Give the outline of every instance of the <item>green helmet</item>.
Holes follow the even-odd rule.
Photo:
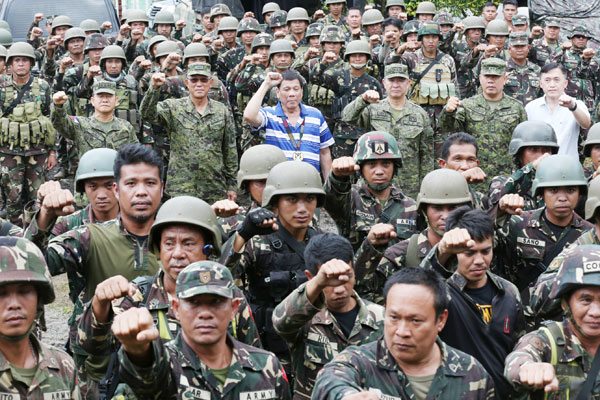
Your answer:
[[[241,155],[237,177],[238,188],[242,187],[244,182],[252,180],[258,180],[267,179],[270,170],[277,164],[287,161],[287,158],[281,149],[275,146],[266,144],[261,144],[249,148]]]
[[[156,35],[152,37],[148,43],[148,53],[151,54],[152,54],[152,50],[154,46],[160,44],[158,43],[164,42],[168,40],[168,38],[162,35]]]
[[[516,156],[523,147],[532,146],[538,146],[551,147],[553,154],[557,153],[559,147],[557,141],[556,135],[552,126],[544,122],[538,121],[524,121],[516,126],[513,132],[512,138],[510,142],[508,151],[511,156]]]
[[[217,32],[218,33],[229,30],[237,30],[239,24],[238,19],[232,16],[225,16],[220,20]]]
[[[10,25],[7,21],[3,20],[0,19],[0,29],[5,29],[9,31],[10,32],[11,30]]]
[[[588,286],[600,286],[600,246],[596,245],[587,244],[582,245],[566,247],[563,251],[561,260],[557,274],[553,282],[549,297],[553,299],[564,299],[573,291],[581,287]]]
[[[422,37],[426,35],[436,35],[441,38],[441,34],[439,24],[438,24],[434,22],[425,22],[420,25],[418,32],[418,37],[420,41]]]
[[[356,163],[360,164],[366,161],[370,160],[389,159],[394,160],[399,169],[402,165],[402,156],[396,139],[389,133],[382,131],[372,131],[362,135],[356,143],[353,156]]]
[[[271,35],[266,33],[261,33],[257,35],[253,38],[253,39],[251,47],[251,53],[255,53],[256,49],[259,47],[270,47],[270,46],[273,41],[273,39]]]
[[[588,192],[587,197],[585,204],[585,218],[591,221],[597,209],[600,205],[600,177],[595,177],[589,184]]]
[[[313,194],[317,195],[317,204],[319,207],[323,204],[325,197],[325,193],[322,187],[322,183],[320,175],[316,168],[306,162],[300,161],[285,161],[272,167],[268,175],[265,187],[263,192],[262,207],[268,207],[272,202],[275,196],[286,194]]]
[[[75,188],[77,192],[82,193],[84,192],[84,180],[99,177],[114,177],[114,162],[117,156],[117,151],[112,149],[104,148],[97,148],[88,151],[83,154],[79,161],[75,177]]]
[[[160,10],[160,11],[156,13],[154,18],[153,25],[155,26],[159,24],[164,24],[168,25],[175,26],[175,17],[173,13],[167,10],[163,9]]]
[[[90,50],[97,49],[103,49],[110,45],[109,41],[107,37],[100,33],[94,33],[86,37],[84,44],[84,53],[86,53]]]
[[[234,289],[235,287],[232,274],[227,267],[219,263],[212,261],[198,261],[189,265],[180,272],[176,281],[176,294],[179,299],[188,299],[192,297],[205,294],[209,294],[231,299],[234,297]]]
[[[105,60],[115,58],[123,60],[123,67],[125,67],[127,63],[127,59],[126,58],[125,53],[122,47],[115,45],[109,45],[103,49],[101,55],[99,63],[101,68],[104,69]]]
[[[149,247],[150,251],[157,255],[160,251],[160,238],[162,229],[169,225],[179,224],[192,225],[209,232],[210,237],[204,237],[206,244],[212,244],[218,255],[220,253],[221,245],[221,233],[216,216],[210,205],[204,201],[195,197],[189,196],[178,196],[172,198],[164,203],[159,209],[149,235]]]
[[[444,10],[439,12],[434,16],[433,21],[438,23],[440,25],[453,25],[454,23],[454,19],[453,15],[449,12]]]
[[[0,58],[2,58],[6,59],[8,52],[8,50],[2,45],[0,45]]]
[[[325,5],[340,3],[346,3],[346,0],[326,0],[325,3]]]
[[[402,34],[402,39],[405,40],[409,33],[416,33],[418,34],[421,23],[417,20],[410,20],[405,23],[404,28]]]
[[[415,12],[415,15],[424,14],[428,14],[435,15],[437,12],[436,7],[434,3],[429,1],[418,2],[417,8]]]
[[[311,20],[306,9],[302,7],[295,7],[291,9],[290,9],[287,16],[287,21],[288,25],[291,21],[306,21],[308,25]]]
[[[54,34],[54,30],[59,27],[69,27],[69,28],[73,27],[73,24],[71,18],[65,15],[60,15],[55,17],[52,21],[51,30],[52,34]]]
[[[367,41],[358,39],[353,41],[349,42],[344,53],[344,59],[347,60],[351,54],[366,54],[370,60],[371,56],[371,47]]]
[[[498,19],[496,19],[489,22],[485,30],[485,36],[491,35],[498,36],[509,36],[509,28],[505,21]]]
[[[583,169],[577,158],[571,156],[555,154],[545,158],[539,162],[534,180],[532,186],[532,191],[534,196],[539,194],[543,188],[548,187],[575,186],[581,186],[583,192],[587,192],[587,180],[585,177]]]
[[[281,27],[286,26],[287,22],[287,12],[284,10],[276,10],[272,15],[270,19],[269,26],[271,28]]]
[[[9,47],[11,46],[13,42],[13,38],[11,32],[5,29],[0,28],[0,44],[4,46]]]
[[[214,23],[214,18],[221,15],[226,16],[231,16],[232,14],[228,6],[224,4],[219,3],[212,6],[210,12],[210,21]]]
[[[143,10],[137,9],[131,9],[127,11],[127,24],[130,24],[134,22],[142,22],[146,24],[147,25],[149,24],[149,20],[147,14]]]
[[[406,10],[406,5],[404,1],[405,0],[388,0],[385,6],[386,10],[390,7],[394,6],[398,6],[403,7],[404,10]]]
[[[292,54],[292,58],[295,58],[295,54],[294,50],[290,41],[286,39],[276,39],[271,43],[270,48],[269,56],[270,58],[273,54],[282,53],[290,53]]]
[[[377,24],[381,23],[385,20],[381,12],[377,9],[369,9],[364,12],[362,16],[362,25],[365,26]]]
[[[463,19],[462,22],[464,29],[465,33],[468,29],[480,29],[484,30],[486,29],[485,22],[483,18],[479,16],[470,16]]]
[[[155,58],[157,59],[164,56],[168,56],[169,54],[174,53],[181,55],[181,50],[177,42],[171,40],[167,40],[162,42],[157,45]]]
[[[85,19],[80,23],[79,28],[80,28],[86,32],[95,32],[100,33],[101,29],[99,24],[96,20],[92,19]]]
[[[442,168],[430,172],[423,178],[417,198],[417,209],[420,209],[422,204],[453,204],[472,203],[473,201],[467,181],[460,172],[446,168]]]
[[[64,39],[64,45],[67,49],[68,41],[75,38],[79,38],[85,40],[87,36],[86,35],[84,30],[78,27],[73,27],[75,28],[70,28],[65,32]]]
[[[259,23],[256,19],[252,18],[244,18],[239,22],[237,30],[237,36],[239,36],[244,32],[252,32],[261,33],[262,31]]]
[[[265,3],[262,9],[262,15],[266,14],[267,13],[274,12],[280,10],[280,5],[274,2],[267,2],[269,3]]]
[[[210,56],[207,47],[202,43],[191,43],[185,47],[184,51],[182,64],[185,66],[189,58],[194,57],[204,57],[208,60]]]
[[[8,51],[6,62],[7,65],[10,65],[11,61],[11,57],[17,56],[26,57],[30,58],[32,61],[32,65],[36,60],[34,49],[29,43],[23,42],[17,42],[12,45]]]
[[[53,302],[55,298],[55,294],[50,274],[46,262],[42,253],[37,246],[27,239],[23,238],[9,237],[5,236],[0,238],[0,285],[19,283],[27,283],[35,285],[37,289],[39,301],[44,304],[48,304]]]
[[[590,157],[591,150],[595,144],[600,144],[600,123],[596,123],[589,129],[586,140],[584,143],[584,149],[583,149],[585,157]]]
[[[330,42],[345,43],[344,33],[340,27],[333,25],[329,25],[324,27],[322,31],[319,39],[321,43]]]
[[[324,27],[322,23],[313,23],[308,26],[305,36],[307,38],[316,36],[320,36]]]

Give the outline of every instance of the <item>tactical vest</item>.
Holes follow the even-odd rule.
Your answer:
[[[330,107],[333,103],[334,98],[336,97],[335,93],[331,90],[323,86],[316,84],[311,84],[309,91],[309,100],[311,105],[315,107]]]
[[[420,105],[445,105],[449,97],[456,96],[456,89],[453,82],[450,69],[445,65],[440,62],[436,62],[427,72],[413,88],[411,95],[411,100]],[[429,65],[429,63],[423,63],[416,66],[414,72],[418,77]]]
[[[82,98],[78,97],[73,100],[75,111],[75,115],[80,116],[91,116],[93,113],[93,108],[91,105],[89,98]],[[79,83],[87,75],[89,68],[89,63],[84,63],[81,70],[81,74],[77,74]]]
[[[10,150],[17,149],[29,150],[31,147],[42,146],[54,146],[56,139],[56,132],[50,119],[42,114],[42,96],[39,79],[34,77],[29,89],[35,98],[35,100],[21,103],[15,106],[11,113],[0,118],[0,133],[1,131],[0,144],[3,146],[8,146]],[[5,99],[3,105],[4,110],[8,109],[17,95],[15,87],[11,84],[6,86],[5,91]]]
[[[140,118],[137,109],[137,98],[138,94],[136,90],[129,89],[126,85],[126,78],[122,83],[117,85],[116,95],[117,99],[117,103],[115,111],[115,115],[119,118],[129,121],[137,131],[139,127]]]

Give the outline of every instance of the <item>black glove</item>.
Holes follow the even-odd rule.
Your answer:
[[[246,241],[250,240],[253,236],[269,234],[275,232],[271,226],[267,227],[261,227],[260,224],[262,224],[264,220],[275,219],[276,217],[274,213],[264,208],[255,208],[248,213],[241,225],[237,230],[237,233]]]

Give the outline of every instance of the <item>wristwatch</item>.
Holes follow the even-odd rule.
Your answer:
[[[577,109],[578,105],[578,104],[575,100],[574,105],[571,109],[571,107],[567,108],[569,109],[569,111],[573,112]]]

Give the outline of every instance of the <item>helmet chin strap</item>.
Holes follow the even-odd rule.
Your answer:
[[[30,336],[36,325],[37,321],[37,319],[32,322],[32,323],[28,330],[24,333],[20,335],[16,335],[8,336],[0,333],[0,339],[11,342],[18,342]]]
[[[357,70],[361,70],[365,68],[367,65],[367,63],[350,63],[351,67],[357,69]]]
[[[441,237],[444,235],[444,232],[436,228],[432,225],[430,223],[425,213],[423,211],[423,217],[424,217],[428,227],[436,234]]]
[[[576,322],[573,316],[571,309],[566,300],[562,299],[561,302],[561,308],[563,309],[565,316],[570,322],[575,331],[579,334],[584,337],[588,337],[587,336]]]
[[[388,182],[376,184],[371,183],[367,182],[367,186],[372,190],[376,192],[380,192],[386,189],[391,186],[391,181],[388,181]]]

